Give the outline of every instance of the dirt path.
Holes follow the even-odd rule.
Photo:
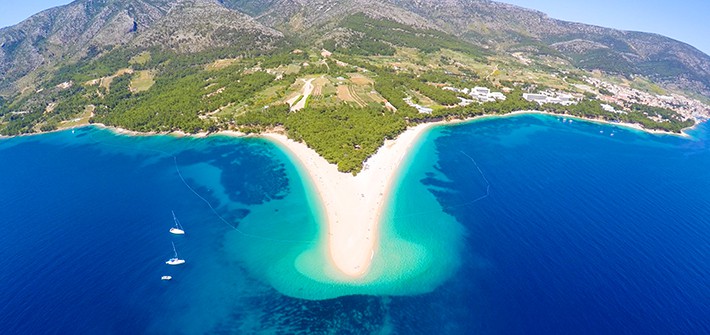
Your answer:
[[[497,64],[495,64],[494,68],[491,73],[487,75],[485,79],[488,80],[491,76],[495,75],[495,74],[499,69],[499,65]]]
[[[294,104],[290,103],[292,104],[291,109],[291,111],[296,111],[305,108],[306,104],[307,101],[310,95],[312,94],[314,87],[312,83],[313,82],[315,78],[313,78],[306,80],[302,79],[305,83],[303,90],[302,98],[297,102]]]

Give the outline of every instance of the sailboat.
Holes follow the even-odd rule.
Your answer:
[[[185,233],[184,229],[183,228],[179,222],[173,210],[172,215],[173,213],[173,215],[175,226],[170,229],[170,233],[177,235],[184,235]]]
[[[185,260],[181,259],[179,259],[174,243],[175,242],[171,242],[175,253],[174,257],[165,262],[167,263],[166,264],[175,266],[176,265],[180,265],[185,263]]]

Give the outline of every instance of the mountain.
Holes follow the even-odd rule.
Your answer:
[[[364,13],[370,17],[394,21],[411,26],[436,29],[459,37],[483,48],[504,52],[520,51],[532,54],[548,54],[560,57],[583,69],[597,70],[628,76],[641,75],[674,89],[690,90],[710,98],[710,57],[690,45],[656,34],[625,31],[553,19],[541,12],[507,4],[484,0],[354,0],[350,1],[300,0],[222,0],[227,7],[247,12],[253,15],[261,22],[281,29],[286,33],[306,33],[332,27],[332,23],[337,22],[350,15]]]
[[[268,49],[284,34],[309,39],[333,28],[349,16],[362,13],[372,18],[392,21],[414,27],[432,29],[451,34],[483,48],[503,52],[519,51],[534,54],[548,54],[560,57],[583,69],[597,69],[626,76],[641,75],[672,88],[688,90],[710,97],[710,57],[689,45],[655,34],[623,31],[552,19],[543,13],[511,5],[484,0],[264,0],[80,0],[42,12],[15,26],[0,29],[0,74],[4,79],[0,84],[0,92],[11,93],[34,80],[33,71],[42,68],[49,68],[64,61],[70,62],[96,55],[117,45],[129,45],[139,47],[158,46],[181,52],[192,52],[238,44],[248,44],[253,40]]]
[[[274,42],[280,39],[283,35],[276,30],[267,27],[257,22],[248,15],[228,9],[213,1],[203,0],[183,0],[175,3],[166,14],[151,27],[137,36],[130,44],[137,48],[161,47],[181,53],[193,53],[215,48],[224,48],[239,44],[247,46],[272,46]]]
[[[247,15],[226,8],[212,0],[78,0],[67,5],[49,9],[33,16],[17,25],[0,29],[0,82],[0,93],[12,93],[31,83],[37,77],[35,71],[41,69],[48,70],[62,63],[71,63],[82,59],[95,57],[116,46],[150,47],[157,46],[182,52],[194,52],[241,43],[247,46],[267,48],[282,37],[281,33],[260,24]]]

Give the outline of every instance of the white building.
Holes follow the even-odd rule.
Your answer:
[[[626,114],[628,113],[622,110],[617,110],[612,106],[608,104],[601,104],[602,109],[607,112],[619,114]]]
[[[573,100],[573,96],[568,94],[560,94],[556,97],[561,101],[566,102],[571,101]]]
[[[475,99],[481,102],[494,102],[498,100],[504,100],[506,99],[505,95],[500,92],[491,92],[490,88],[482,87],[475,87],[471,89],[469,96],[470,95]]]
[[[485,102],[494,102],[498,100],[506,100],[506,96],[500,92],[491,92],[490,88],[482,87],[475,87],[471,89],[468,88],[460,89],[453,87],[445,87],[442,89],[466,94],[470,96],[475,100],[482,103]],[[462,103],[467,103],[468,99],[462,99]]]
[[[499,92],[493,92],[488,95],[488,96],[496,100],[506,100],[506,96],[503,93]]]
[[[483,87],[474,87],[471,94],[473,94],[483,96],[487,96],[491,93],[490,89]]]
[[[554,96],[549,93],[545,94],[537,93],[524,93],[523,98],[528,101],[535,102],[541,105],[548,103],[559,104],[567,106],[577,104],[577,101],[575,101],[573,96],[568,94],[558,94]]]
[[[540,103],[540,102],[544,103],[547,99],[548,97],[547,96],[543,94],[529,93],[523,93],[523,98],[528,101],[536,102]]]

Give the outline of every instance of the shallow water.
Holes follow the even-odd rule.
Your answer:
[[[710,152],[707,148],[707,124],[693,131],[693,139],[652,135],[610,126],[577,121],[570,123],[555,117],[526,115],[436,128],[424,137],[415,154],[410,155],[384,217],[382,247],[373,266],[374,273],[390,274],[380,280],[346,285],[334,283],[322,250],[319,207],[310,185],[301,181],[299,169],[278,147],[259,139],[211,138],[129,137],[94,128],[0,141],[0,329],[9,334],[124,333],[175,334],[232,333],[475,333],[490,334],[579,333],[700,334],[710,332],[710,265],[707,260],[710,253]],[[171,255],[171,240],[188,263],[179,268],[163,264]],[[169,235],[173,209],[189,234],[185,236]],[[320,299],[343,294],[360,294],[325,300],[298,299],[290,296]],[[173,275],[172,282],[160,282],[160,275]]]

